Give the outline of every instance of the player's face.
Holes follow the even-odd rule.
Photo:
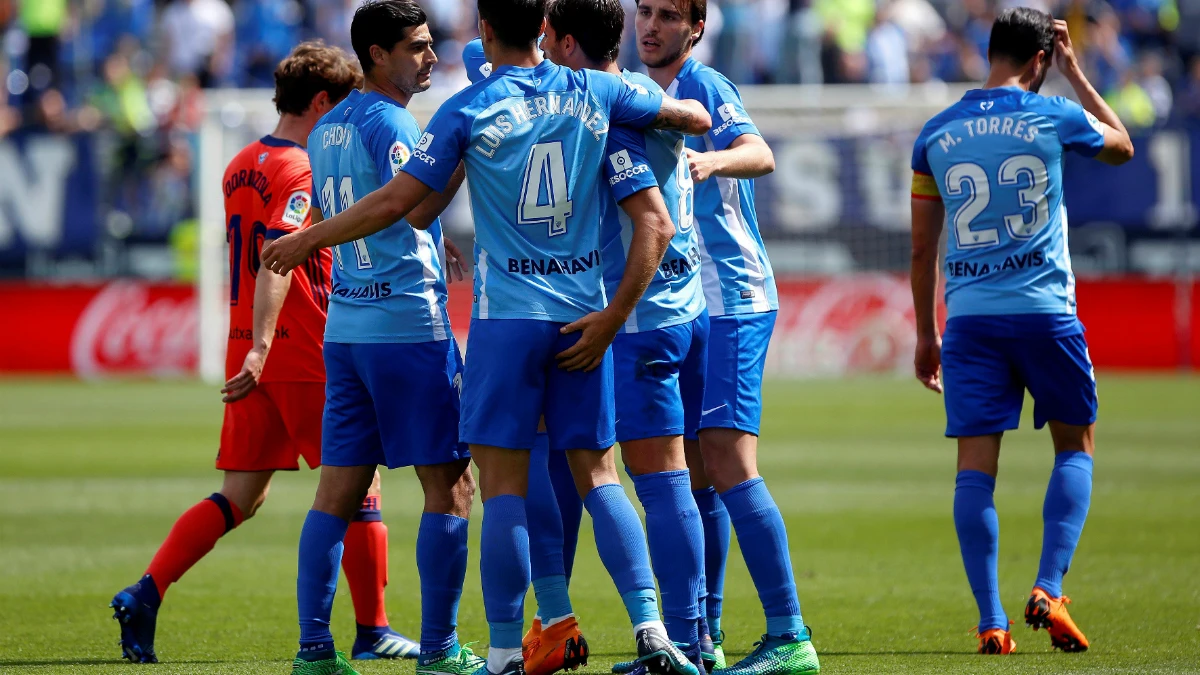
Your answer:
[[[700,26],[693,26],[676,5],[675,0],[638,0],[635,24],[638,53],[641,61],[651,68],[664,67],[678,60],[690,50],[693,33],[700,31]]]
[[[541,40],[540,45],[546,58],[558,65],[578,70],[586,66],[580,62],[578,56],[582,54],[582,50],[576,49],[571,55],[566,38],[561,40],[551,25],[547,22],[545,31]]]
[[[431,70],[438,60],[433,50],[433,40],[427,25],[421,25],[409,30],[405,38],[397,43],[388,55],[388,78],[397,88],[410,95],[428,90],[431,85]]]

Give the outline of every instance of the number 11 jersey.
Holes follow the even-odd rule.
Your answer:
[[[446,307],[447,292],[442,264],[443,242],[441,224],[436,220],[426,231],[416,230],[403,220],[386,229],[359,240],[334,247],[333,280],[325,340],[336,343],[419,343],[450,339],[451,331]],[[420,128],[410,113],[397,102],[376,92],[354,91],[320,120],[310,135],[308,147],[312,162],[313,195],[324,218],[331,218],[393,178],[409,160],[420,136]]]
[[[1049,98],[1013,87],[970,90],[962,99],[927,123],[916,141],[912,161],[914,198],[944,201],[947,214],[947,249],[943,269],[946,280],[946,302],[950,319],[960,316],[1075,315],[1075,285],[1067,242],[1067,217],[1063,194],[1062,171],[1064,151],[1071,150],[1093,158],[1104,146],[1103,126],[1079,105],[1061,97]]]

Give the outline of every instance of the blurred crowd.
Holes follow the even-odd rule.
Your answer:
[[[0,0],[0,27],[4,33],[0,65],[0,137],[22,128],[65,132],[106,130],[106,201],[141,229],[161,235],[191,211],[194,132],[202,121],[204,90],[213,87],[272,87],[274,65],[302,39],[317,38],[349,49],[349,21],[361,0]],[[1014,0],[709,0],[707,33],[697,55],[740,84],[868,83],[887,86],[930,81],[978,81],[985,76],[987,43],[992,17]],[[1129,126],[1145,128],[1183,120],[1200,120],[1200,0],[1021,0],[1020,4],[1038,6],[1068,20],[1090,76]],[[459,60],[462,44],[476,34],[474,0],[423,0],[441,59],[435,84],[451,89],[466,84]],[[639,68],[632,33],[635,0],[626,0],[631,28],[622,56],[628,68]]]

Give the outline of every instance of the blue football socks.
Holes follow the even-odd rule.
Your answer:
[[[303,525],[299,543],[297,598],[300,632],[300,654],[302,658],[313,657],[314,661],[332,657],[334,645],[330,627],[330,618],[337,585],[338,573],[343,551],[343,540],[349,525],[348,521],[320,511],[310,510]]]
[[[700,513],[704,532],[705,603],[704,609],[712,636],[717,635],[720,631],[725,570],[729,551],[731,526],[728,512],[713,486],[700,490],[695,490],[692,494]]]
[[[584,504],[593,520],[595,540],[599,555],[622,597],[634,626],[659,618],[645,535],[640,518],[620,483],[597,486],[584,498]]]
[[[548,468],[550,480],[553,485],[555,498],[558,504],[558,511],[561,517],[562,537],[562,556],[564,572],[569,582],[573,568],[584,506],[576,485],[565,452],[551,451],[548,458]]]
[[[531,452],[526,507],[528,521],[531,576],[538,607],[537,616],[545,620],[555,619],[571,613],[563,555],[563,525],[554,486],[550,478],[548,441],[546,434],[539,434]]]
[[[791,564],[786,531],[782,517],[762,478],[757,477],[734,486],[720,496],[728,511],[731,523],[737,535],[748,570],[757,590],[767,619],[768,635],[776,637],[786,634],[798,634],[803,628],[803,621]]]
[[[1081,450],[1057,453],[1045,498],[1043,510],[1044,529],[1043,544],[1038,574],[1035,585],[1054,598],[1062,597],[1062,580],[1069,568],[1083,528],[1089,508],[1092,488],[1093,458]]]
[[[530,583],[529,543],[525,499],[514,495],[499,495],[485,501],[480,545],[481,549],[480,567],[486,617],[488,621],[491,647],[499,649],[520,649],[523,630],[523,602]]]
[[[416,544],[416,554],[421,590],[421,653],[443,652],[457,644],[457,614],[465,578],[468,556],[468,521],[458,516],[427,512],[422,514]]]
[[[957,474],[953,510],[955,524],[966,574],[980,613],[980,619],[977,629],[980,633],[995,628],[1008,629],[1008,619],[1001,604],[998,583],[999,522],[994,502],[995,478],[979,471],[965,470]]]
[[[699,638],[700,599],[704,594],[704,533],[700,515],[691,493],[689,471],[681,470],[646,474],[632,477],[637,495],[644,508],[651,560],[661,593],[663,619],[668,635],[673,642],[689,645],[696,644]]]

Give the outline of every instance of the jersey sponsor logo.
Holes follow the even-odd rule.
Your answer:
[[[988,262],[954,261],[946,263],[946,277],[978,278],[1010,271],[1015,271],[1043,266],[1047,263],[1044,253],[1040,251],[1007,256],[1002,262]]]
[[[420,138],[416,147],[412,153],[412,157],[432,167],[436,163],[436,159],[428,154],[429,151],[435,139],[435,135],[430,133],[426,132]]]
[[[359,300],[360,299],[368,299],[370,300],[387,298],[391,296],[392,290],[390,282],[375,282],[375,283],[359,286],[352,287],[345,284],[334,284],[332,289],[331,296],[339,298]]]
[[[1101,134],[1104,134],[1104,125],[1091,113],[1085,110],[1084,113],[1089,125],[1096,131]]]
[[[633,165],[632,161],[627,150],[621,150],[610,155],[609,160],[614,169],[617,173],[609,178],[610,186],[614,186],[632,177],[646,173],[650,171],[649,167],[644,164]]]
[[[690,275],[700,268],[701,261],[699,253],[695,247],[691,247],[687,253],[687,257],[678,257],[671,259],[664,259],[660,266],[660,272],[665,279],[671,279]]]
[[[516,274],[546,276],[557,274],[571,275],[587,272],[601,264],[600,250],[594,250],[584,257],[563,260],[553,259],[524,259],[508,258],[508,272]]]
[[[248,341],[253,339],[253,329],[238,327],[230,327],[228,334],[228,341],[239,341],[241,340]],[[274,332],[274,338],[278,340],[286,340],[290,339],[290,332],[288,327],[277,327]]]
[[[311,207],[311,196],[306,191],[296,191],[289,198],[283,213],[282,220],[286,223],[299,227],[303,226]]]
[[[717,111],[723,122],[720,126],[712,130],[712,136],[718,136],[735,125],[741,123],[749,123],[750,121],[748,117],[740,111],[736,104],[732,103],[728,103],[718,107]]]
[[[389,158],[392,170],[394,176],[399,173],[401,169],[411,156],[409,149],[401,141],[395,141],[389,150]]]

